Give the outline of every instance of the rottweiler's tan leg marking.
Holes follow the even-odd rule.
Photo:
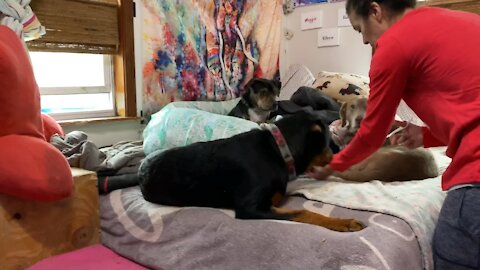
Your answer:
[[[279,207],[283,201],[284,199],[284,195],[278,192],[274,194],[272,198],[272,205],[275,207]]]
[[[362,230],[364,227],[364,225],[358,221],[353,219],[341,219],[328,217],[312,212],[305,210],[292,210],[283,208],[279,208],[273,207],[273,212],[280,214],[287,214],[292,215],[292,221],[294,221],[321,226],[335,231],[346,232],[352,232]]]

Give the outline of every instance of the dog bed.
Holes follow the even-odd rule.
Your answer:
[[[162,206],[150,203],[144,200],[138,186],[115,191],[101,198],[102,227],[103,243],[121,255],[146,266],[151,269],[253,269],[271,270],[288,269],[407,269],[413,270],[423,269],[423,258],[413,231],[405,221],[389,215],[366,211],[358,211],[299,197],[290,197],[284,206],[295,209],[305,209],[327,215],[344,218],[356,218],[368,226],[365,230],[353,233],[343,233],[331,231],[319,226],[291,222],[267,220],[241,220],[233,218],[233,211],[211,208],[189,207],[182,208]]]
[[[329,216],[343,218],[355,218],[368,226],[362,231],[351,233],[334,232],[318,226],[283,221],[261,220],[236,220],[232,210],[195,207],[171,207],[150,203],[144,200],[138,187],[117,190],[107,195],[101,196],[102,234],[103,243],[121,255],[153,269],[329,269],[351,270],[356,269],[433,269],[430,244],[436,220],[445,194],[440,190],[440,177],[422,181],[383,183],[376,181],[364,183],[346,183],[337,179],[326,181],[305,180],[291,182],[288,189],[290,196],[283,206],[294,209],[305,209]],[[440,169],[444,171],[450,160],[443,153],[444,147],[432,150]],[[346,194],[341,193],[346,187]]]

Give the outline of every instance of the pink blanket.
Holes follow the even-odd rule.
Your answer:
[[[56,256],[51,257],[39,262],[27,269],[30,270],[63,270],[67,269],[72,270],[96,270],[100,269],[119,270],[144,270],[148,269],[129,260],[119,255],[102,245],[96,245],[84,248],[71,252]]]

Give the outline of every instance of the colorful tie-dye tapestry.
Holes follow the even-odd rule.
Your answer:
[[[143,37],[143,111],[147,116],[157,111],[170,102],[181,100],[185,101],[202,100],[222,101],[237,97],[242,93],[243,87],[252,77],[272,78],[278,76],[279,56],[281,34],[282,0],[143,0],[141,4],[143,17],[142,25]]]
[[[302,6],[316,4],[321,3],[332,2],[332,0],[294,0],[295,4],[295,6]]]

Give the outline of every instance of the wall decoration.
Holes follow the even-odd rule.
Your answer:
[[[340,8],[339,8],[337,12],[338,19],[337,26],[342,27],[352,26],[351,25],[351,24],[348,16],[344,7]]]
[[[317,46],[320,47],[339,46],[339,28],[324,28],[326,29],[322,29],[318,30],[318,33]]]
[[[142,23],[143,49],[143,111],[147,117],[170,102],[200,100],[220,101],[238,97],[247,81],[253,77],[273,78],[278,75],[281,32],[282,0],[141,0],[143,19]]]
[[[322,20],[323,16],[323,11],[319,10],[315,11],[307,12],[305,12],[301,14],[301,30],[308,30],[310,29],[321,28],[323,24]]]

